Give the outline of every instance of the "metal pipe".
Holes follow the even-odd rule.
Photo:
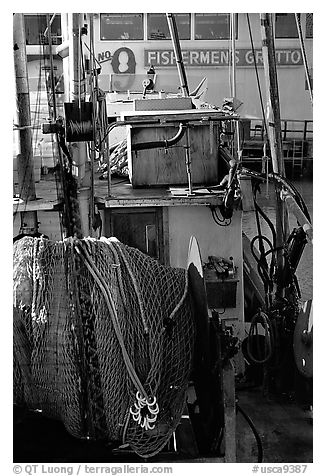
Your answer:
[[[231,13],[231,28],[232,50],[232,82],[231,87],[232,97],[236,99],[236,60],[235,37],[235,13]],[[239,162],[241,153],[240,152],[240,135],[239,122],[237,121],[235,125],[235,135],[236,157]]]
[[[192,181],[192,167],[191,163],[190,142],[190,138],[189,127],[187,127],[186,142],[185,150],[186,154],[186,170],[188,182],[188,191],[187,195],[190,196],[195,195],[193,194]]]
[[[282,137],[278,88],[277,73],[275,61],[275,52],[272,27],[271,13],[260,13],[261,24],[262,44],[262,52],[265,72],[265,76],[267,100],[267,114],[268,132],[274,173],[284,174],[284,168],[282,144]]]
[[[149,142],[134,144],[131,145],[131,150],[134,151],[141,150],[145,150],[157,148],[167,148],[172,146],[176,144],[184,135],[188,127],[181,123],[180,122],[179,129],[176,135],[169,139],[158,141]]]
[[[231,55],[232,61],[231,59],[232,71],[231,94],[232,97],[236,97],[236,65],[235,44],[235,14],[231,12],[231,36],[232,46],[231,50],[232,54]]]
[[[182,53],[179,39],[177,27],[174,15],[173,13],[166,13],[167,20],[169,28],[174,50],[176,61],[181,87],[183,97],[189,97],[189,91],[186,74],[182,57]]]
[[[273,30],[272,15],[269,13],[260,13],[262,41],[262,49],[266,84],[267,104],[268,132],[270,140],[270,147],[272,159],[273,172],[285,176],[285,172],[282,141],[282,133],[279,98],[277,72],[275,56],[274,34]],[[283,252],[283,245],[288,235],[288,214],[280,195],[280,191],[276,190],[276,204],[277,208],[276,219],[277,276],[277,292],[279,296],[283,296],[284,290],[282,276],[285,264]]]

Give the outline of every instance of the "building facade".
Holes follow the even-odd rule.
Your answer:
[[[101,70],[99,77],[100,86],[104,91],[141,90],[141,79],[151,65],[155,68],[156,78],[155,88],[159,91],[178,92],[179,82],[173,48],[165,14],[155,13],[94,13],[94,53]],[[221,105],[224,98],[230,96],[231,66],[230,13],[183,13],[175,14],[176,18],[184,63],[188,79],[189,89],[193,90],[205,77],[203,100],[212,104]],[[275,45],[282,119],[312,120],[312,110],[295,17],[294,13],[275,13],[274,19]],[[247,14],[241,13],[235,15],[236,80],[236,96],[243,104],[242,113],[262,117],[258,90],[257,73],[264,98],[265,84],[261,48],[261,32],[259,13]],[[39,55],[43,53],[48,40],[43,33],[46,29],[46,15],[35,15],[26,15],[26,30],[31,89],[36,91],[41,68],[46,71],[46,66],[41,64]],[[54,16],[52,24],[53,50],[63,57],[63,46],[69,34],[66,28],[68,13]],[[300,14],[300,21],[306,55],[312,76],[313,13]],[[58,55],[55,60],[56,75],[59,87],[63,84],[60,80],[63,72],[61,60]],[[89,58],[89,30],[85,37],[83,52],[85,59]],[[87,30],[89,19],[85,13],[83,20]]]

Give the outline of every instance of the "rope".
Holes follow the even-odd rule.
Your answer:
[[[149,397],[138,377],[127,351],[124,342],[115,306],[109,289],[106,283],[88,252],[85,248],[83,248],[75,242],[75,248],[78,254],[80,255],[89,271],[100,289],[107,305],[111,316],[117,338],[121,348],[122,353],[128,373],[136,388],[147,401]]]
[[[140,293],[139,287],[137,283],[136,278],[125,256],[120,247],[115,248],[113,241],[105,240],[114,254],[118,262],[119,260],[118,253],[123,260],[132,282],[137,298],[144,329],[145,334],[148,334],[149,330],[148,325],[146,322],[145,315],[143,300]],[[121,274],[119,273],[119,278],[120,286],[122,283]],[[123,289],[123,286],[120,287]]]

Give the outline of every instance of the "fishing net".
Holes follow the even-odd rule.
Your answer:
[[[68,431],[78,438],[104,439],[127,444],[141,457],[154,456],[165,446],[179,422],[182,414],[193,357],[194,329],[186,271],[164,266],[140,252],[113,239],[69,239],[55,242],[39,238],[26,237],[14,243],[14,399],[17,404],[40,410],[48,417],[62,420]]]

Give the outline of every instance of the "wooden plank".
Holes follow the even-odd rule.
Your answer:
[[[115,198],[109,197],[104,200],[102,199],[97,199],[96,202],[103,204],[108,208],[125,207],[140,207],[153,206],[157,207],[166,206],[168,207],[173,206],[204,206],[217,205],[221,203],[221,199],[216,196],[210,196],[205,198],[201,197],[177,198],[173,197],[169,198],[167,197],[155,198],[151,197],[147,198]]]
[[[153,185],[157,186],[161,185],[184,184],[188,183],[186,164],[186,141],[185,136],[175,145],[166,149],[162,148],[158,148],[146,150],[128,151],[128,162],[131,173],[131,179],[133,187],[149,186]],[[210,184],[217,183],[218,179],[217,158],[218,154],[217,147],[217,125],[215,124],[212,129],[207,125],[193,126],[189,128],[190,144],[190,153],[193,184],[200,183]],[[134,144],[164,141],[175,136],[179,128],[170,126],[166,127],[160,126],[154,126],[145,128],[133,127],[128,131],[128,143]]]
[[[236,115],[230,115],[224,112],[211,109],[212,110],[198,109],[194,109],[190,110],[178,110],[170,111],[172,110],[160,111],[127,111],[121,113],[121,118],[125,121],[129,121],[133,120],[141,122],[142,120],[147,121],[150,119],[159,121],[166,122],[173,120],[177,121],[184,120],[206,120],[211,119],[216,121],[221,120],[238,120],[241,118]]]
[[[250,177],[246,177],[242,176],[240,178],[240,186],[242,197],[242,209],[244,212],[251,211],[255,210],[253,194],[252,186],[252,182]]]
[[[20,212],[32,211],[43,210],[47,210],[51,211],[56,210],[61,206],[62,202],[61,200],[54,200],[36,199],[36,200],[20,203],[19,204],[14,202],[13,205],[13,213]]]
[[[122,183],[118,180],[112,180],[112,196],[107,197],[107,185],[105,181],[101,181],[97,179],[95,182],[95,202],[101,207],[135,207],[152,206],[156,207],[165,206],[196,205],[217,205],[221,203],[221,197],[217,194],[203,195],[191,197],[175,197],[165,188],[156,188],[133,189],[128,181]],[[61,206],[62,202],[57,196],[57,188],[55,180],[46,175],[46,179],[42,178],[36,185],[37,199],[33,201],[24,202],[18,204],[16,200],[13,203],[13,211],[18,212],[40,210],[54,210]]]

